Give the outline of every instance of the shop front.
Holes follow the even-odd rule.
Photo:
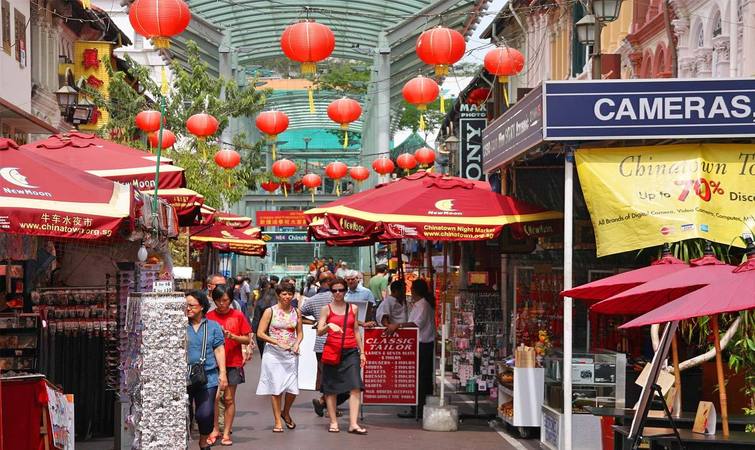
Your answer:
[[[624,407],[635,403],[640,389],[634,382],[639,374],[634,370],[651,356],[648,332],[618,330],[626,317],[589,314],[586,303],[558,296],[562,290],[649,263],[658,254],[641,249],[693,238],[703,238],[728,245],[742,245],[737,236],[746,230],[746,218],[755,214],[755,198],[745,185],[752,186],[752,140],[754,136],[755,80],[622,80],[547,82],[529,92],[483,131],[483,168],[488,175],[500,175],[502,193],[564,213],[564,222],[536,224],[521,228],[513,240],[502,246],[500,258],[502,319],[507,357],[499,359],[496,378],[500,418],[515,427],[541,427],[541,442],[548,448],[561,449],[569,439],[573,448],[601,449],[599,419],[587,413],[587,406]],[[692,392],[684,397],[685,404],[697,404],[700,383],[689,383]],[[528,249],[524,243],[528,239],[537,241]]]

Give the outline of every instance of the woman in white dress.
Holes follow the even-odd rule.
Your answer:
[[[295,292],[295,285],[285,282],[275,286],[278,302],[264,311],[257,332],[257,337],[267,343],[261,364],[261,372],[256,395],[271,395],[274,424],[273,433],[283,432],[283,422],[289,430],[297,427],[290,414],[291,407],[299,393],[297,377],[299,349],[303,337],[302,326],[298,310],[291,305]],[[285,392],[285,398],[282,405],[282,397]]]

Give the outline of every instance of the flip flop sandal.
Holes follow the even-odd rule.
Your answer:
[[[331,433],[339,433],[340,431],[341,430],[337,427],[329,427],[328,432]]]
[[[221,446],[231,446],[233,445],[233,441],[229,438],[225,438],[221,440]]]
[[[296,428],[296,424],[292,419],[290,416],[287,421],[286,418],[282,417],[281,418],[285,424],[288,429],[292,430]]]
[[[280,428],[274,427],[272,430],[273,433],[283,433],[284,431],[284,430],[281,426]]]
[[[348,430],[348,433],[353,434],[363,435],[367,435],[368,433],[368,431],[366,429],[362,428],[354,428],[356,429],[352,429]]]
[[[208,446],[213,446],[220,436],[221,435],[211,436],[208,436],[207,441]]]

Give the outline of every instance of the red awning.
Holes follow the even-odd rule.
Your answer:
[[[130,232],[133,227],[137,196],[132,186],[115,183],[73,168],[67,165],[19,148],[13,141],[0,138],[0,232],[45,236],[60,238],[105,239],[120,237],[120,232]]]
[[[227,212],[220,211],[208,205],[202,205],[201,212],[203,224],[210,224],[215,222],[219,222],[234,228],[242,229],[251,227],[253,219],[249,217],[239,215]]]
[[[195,247],[200,248],[207,244],[222,252],[229,252],[251,256],[265,256],[266,252],[266,247],[265,242],[259,239],[255,232],[256,229],[239,230],[223,224],[215,222],[209,225],[199,225],[190,227],[190,240]]]

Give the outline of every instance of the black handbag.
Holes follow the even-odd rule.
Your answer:
[[[188,384],[190,388],[200,388],[207,384],[208,381],[205,369],[207,334],[208,334],[207,327],[207,323],[205,320],[204,325],[204,331],[203,335],[201,356],[200,360],[196,363],[189,365]]]

